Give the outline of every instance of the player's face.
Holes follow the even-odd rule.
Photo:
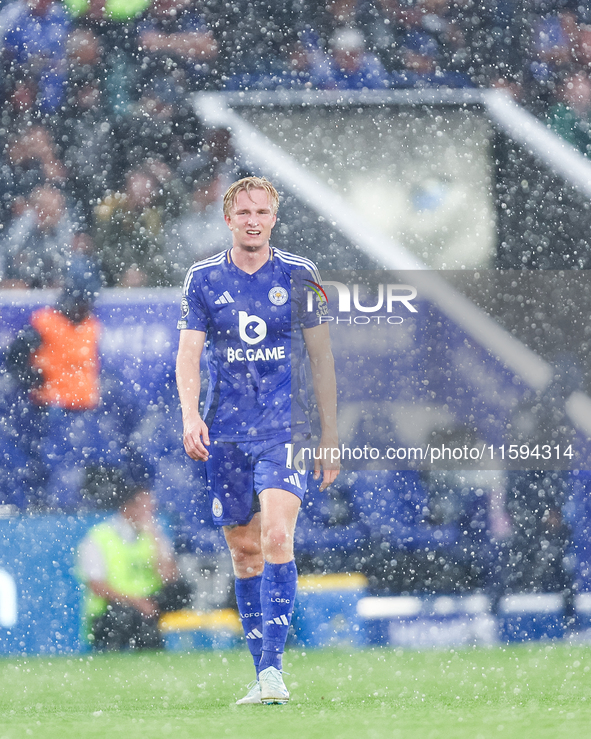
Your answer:
[[[225,216],[225,220],[233,235],[233,247],[251,252],[256,252],[268,246],[271,233],[276,221],[276,216],[272,211],[268,195],[264,189],[253,189],[248,194],[245,190],[239,192],[230,211],[229,215]]]

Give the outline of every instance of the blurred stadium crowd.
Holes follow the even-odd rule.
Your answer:
[[[290,89],[347,90],[428,87],[495,87],[504,89],[586,154],[591,148],[591,4],[570,0],[325,0],[85,0],[5,0],[0,3],[0,288],[61,288],[66,267],[76,256],[95,263],[106,287],[154,287],[180,285],[190,263],[220,250],[226,243],[219,198],[230,182],[242,174],[227,130],[204,130],[191,109],[189,94],[196,91]],[[400,592],[423,588],[442,591],[473,587],[562,590],[571,586],[576,573],[568,558],[569,530],[562,517],[565,509],[582,542],[588,537],[578,513],[587,505],[586,481],[573,489],[566,475],[533,473],[510,480],[466,480],[460,475],[448,487],[410,473],[378,473],[369,476],[350,474],[325,496],[313,489],[300,521],[298,549],[310,570],[357,568],[372,574],[374,587]],[[199,485],[179,446],[178,420],[170,422],[174,391],[167,386],[159,403],[147,410],[113,378],[103,377],[102,433],[120,435],[122,443],[134,433],[152,441],[166,485],[159,499],[178,520],[178,542],[188,550],[212,551],[220,544],[194,494]],[[76,510],[80,501],[61,480],[65,498],[52,501],[25,480],[23,490],[0,499],[19,508]],[[15,419],[23,408],[22,399],[2,409]],[[25,457],[13,457],[12,465],[32,468]],[[97,477],[85,480],[87,488],[101,483]]]
[[[287,4],[269,0],[77,0],[5,0],[0,5],[1,80],[0,243],[0,286],[5,287],[53,287],[59,283],[61,267],[71,252],[80,252],[98,261],[108,286],[158,286],[179,284],[187,264],[218,249],[219,234],[211,225],[213,207],[233,174],[231,143],[226,132],[204,132],[191,110],[188,95],[197,90],[324,89],[372,89],[494,86],[504,88],[585,152],[589,145],[591,37],[591,11],[586,3],[569,0],[302,0]],[[196,238],[197,227],[210,238]]]

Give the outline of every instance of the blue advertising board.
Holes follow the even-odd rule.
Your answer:
[[[80,590],[75,575],[75,554],[78,543],[90,526],[98,521],[97,517],[79,517],[56,515],[16,516],[0,520],[0,654],[23,653],[39,653],[50,654],[74,652],[80,650]]]

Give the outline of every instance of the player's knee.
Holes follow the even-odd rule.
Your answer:
[[[293,535],[285,527],[279,526],[275,526],[268,529],[263,535],[263,551],[266,559],[272,561],[276,558],[282,558],[293,550]]]
[[[260,545],[254,542],[243,542],[239,543],[230,543],[229,548],[235,572],[239,577],[251,577],[259,574],[262,569],[263,561],[262,553]]]
[[[251,550],[246,550],[240,547],[231,547],[230,550],[232,559],[235,564],[243,565],[247,564],[253,560],[260,558],[261,553],[260,549],[256,550],[254,548]]]

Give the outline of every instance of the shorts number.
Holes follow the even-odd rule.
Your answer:
[[[295,467],[296,471],[302,474],[306,471],[304,460],[303,448],[301,448],[294,459],[294,444],[290,443],[285,443],[286,451],[286,469],[292,469]]]

